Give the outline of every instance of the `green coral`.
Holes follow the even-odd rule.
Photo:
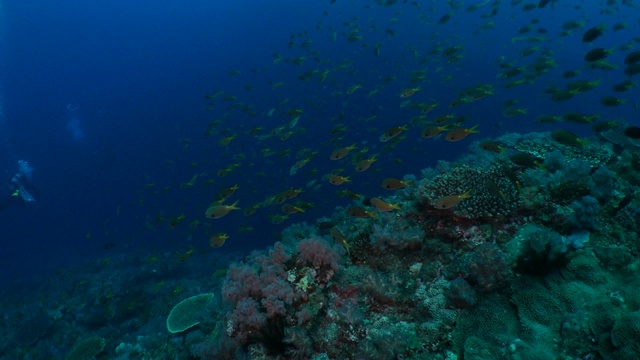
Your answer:
[[[598,258],[590,251],[580,251],[576,256],[573,257],[562,272],[564,277],[568,280],[579,280],[587,284],[592,285],[602,284],[610,281],[609,280],[605,272],[600,268]]]
[[[517,337],[518,329],[518,320],[512,306],[499,293],[493,293],[479,299],[478,303],[474,308],[467,309],[460,314],[457,320],[456,327],[453,336],[454,345],[459,356],[465,354],[466,359],[466,348],[475,353],[477,349],[480,352],[489,351],[496,353],[508,342]],[[475,337],[481,340],[482,344],[478,341],[474,340],[474,344],[466,344],[466,340],[470,337]]]
[[[614,245],[603,245],[601,246],[596,246],[594,249],[595,254],[601,262],[604,267],[608,269],[622,269],[632,262],[634,258],[633,256],[626,247]]]
[[[611,334],[611,339],[614,346],[618,348],[622,348],[628,345],[640,343],[640,312],[632,312],[624,315],[617,320],[614,325]]]
[[[607,301],[603,301],[598,303],[597,303],[590,306],[588,319],[589,327],[592,333],[597,335],[609,333],[614,325],[614,311],[611,306],[611,302]]]
[[[179,333],[199,324],[200,322],[200,316],[203,310],[210,304],[214,297],[214,294],[206,293],[193,296],[182,301],[173,308],[167,318],[167,328],[170,333]]]
[[[590,194],[590,190],[588,186],[585,182],[571,181],[567,182],[561,183],[556,186],[551,187],[549,190],[549,195],[552,202],[561,205],[568,205],[575,201],[582,199],[582,197]]]
[[[495,355],[495,351],[492,351],[492,348],[481,339],[475,336],[471,336],[465,340],[464,345],[464,359],[473,360],[484,360],[499,359],[502,357]]]
[[[104,350],[105,344],[105,340],[100,337],[92,337],[82,341],[77,344],[65,358],[65,360],[87,360],[92,359],[98,354]]]
[[[557,293],[547,288],[534,278],[522,277],[513,285],[513,294],[511,298],[512,303],[516,306],[519,318],[521,322],[521,335],[523,339],[532,340],[540,340],[549,341],[559,330],[562,319],[567,310],[566,306],[558,297]]]

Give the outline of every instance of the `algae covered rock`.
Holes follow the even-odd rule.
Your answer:
[[[208,293],[193,296],[182,301],[173,308],[167,318],[167,328],[170,333],[179,333],[199,324],[202,312],[206,309],[214,298],[214,294]]]
[[[558,268],[562,268],[569,260],[568,256],[573,249],[563,236],[549,228],[533,224],[528,224],[523,227],[516,233],[514,237],[506,246],[512,258],[516,258],[516,271],[523,274],[543,275]]]
[[[624,269],[628,264],[632,262],[634,258],[633,256],[626,247],[615,245],[602,245],[594,247],[594,252],[605,268],[610,269]]]
[[[92,359],[98,354],[104,350],[105,344],[105,340],[100,337],[93,337],[83,340],[77,344],[65,358],[65,360],[87,360]]]
[[[640,343],[640,312],[634,312],[622,316],[620,319],[616,320],[611,333],[611,338],[613,345],[619,348],[624,347],[630,344],[636,344]]]

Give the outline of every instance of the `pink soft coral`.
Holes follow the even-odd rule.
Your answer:
[[[340,256],[337,251],[328,245],[327,242],[319,238],[311,238],[300,241],[297,247],[297,261],[299,263],[317,268],[328,267],[332,270],[335,271],[339,269],[338,261],[340,260]]]

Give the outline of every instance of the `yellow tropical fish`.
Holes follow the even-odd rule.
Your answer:
[[[385,201],[379,198],[375,197],[370,199],[371,204],[378,210],[384,212],[388,212],[400,209],[400,207],[396,204],[392,204]]]
[[[419,88],[421,87],[418,87],[414,88],[409,88],[402,90],[399,96],[402,98],[407,98],[412,96],[421,89]]]
[[[226,233],[219,233],[214,235],[210,238],[209,243],[211,247],[221,247],[229,237]]]
[[[462,194],[445,196],[437,200],[434,206],[437,209],[449,209],[457,205],[461,200],[467,199],[471,197],[471,190],[469,190]]]
[[[373,155],[373,156],[367,159],[360,160],[355,166],[355,171],[359,172],[363,172],[369,169],[372,164],[377,160],[376,155]]]
[[[236,207],[238,201],[237,201],[231,205],[217,204],[211,206],[205,211],[205,216],[210,219],[217,219],[223,217],[233,210],[238,210],[241,208]]]
[[[344,177],[339,175],[333,174],[332,174],[328,176],[328,182],[333,185],[341,185],[345,183],[346,182],[350,182],[349,177]]]
[[[335,228],[331,228],[330,233],[333,239],[344,246],[347,252],[347,254],[350,258],[350,246],[346,240],[345,236],[340,232],[340,230],[334,227]]]
[[[478,124],[470,128],[456,128],[452,129],[446,134],[444,139],[447,141],[451,142],[455,142],[461,140],[465,138],[469,135],[473,133],[477,133],[479,132],[475,130],[478,126]]]
[[[354,144],[347,147],[343,147],[335,150],[331,153],[330,158],[330,160],[338,160],[343,158],[347,156],[352,150],[356,149],[356,148],[355,144]]]
[[[407,126],[397,126],[389,129],[383,134],[379,137],[380,142],[387,142],[392,139],[395,138],[400,135],[403,131],[407,130]]]
[[[370,211],[358,206],[351,206],[347,211],[348,214],[353,217],[358,218],[371,218],[369,217],[375,218],[376,216],[374,212]]]
[[[401,180],[394,178],[386,178],[382,183],[382,187],[388,190],[399,190],[404,188],[412,184],[414,182],[411,180]]]

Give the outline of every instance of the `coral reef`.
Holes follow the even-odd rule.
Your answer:
[[[199,324],[200,320],[203,316],[211,316],[208,314],[204,313],[214,297],[214,294],[199,294],[185,299],[179,303],[172,309],[167,318],[167,330],[171,333],[179,333]]]
[[[500,165],[494,165],[485,169],[472,167],[466,164],[462,164],[443,174],[438,175],[433,179],[426,179],[420,183],[419,195],[428,205],[432,206],[440,199],[447,196],[470,192],[471,197],[452,208],[452,212],[457,216],[468,219],[491,218],[509,215],[518,208],[519,197],[515,184],[505,175],[505,168]]]
[[[170,253],[158,259],[108,262],[94,266],[92,277],[74,279],[68,290],[57,298],[7,315],[2,329],[6,331],[15,323],[11,338],[18,346],[11,348],[7,339],[0,341],[0,353],[11,358],[32,358],[41,353],[55,360],[69,354],[98,351],[99,340],[77,343],[81,338],[107,339],[96,358],[257,359],[510,359],[633,359],[640,350],[640,281],[637,276],[640,252],[637,187],[628,180],[640,176],[628,163],[633,156],[613,157],[610,145],[588,145],[584,154],[550,141],[548,134],[510,135],[497,139],[506,149],[488,154],[477,146],[462,160],[422,171],[423,177],[386,200],[398,205],[392,212],[377,212],[375,217],[353,218],[344,207],[312,224],[296,224],[284,230],[280,240],[267,249],[233,259],[202,253],[197,261],[184,261]],[[435,206],[443,197],[470,193],[449,208]],[[535,165],[511,161],[511,157],[524,152],[536,156]],[[356,200],[357,206],[369,207],[367,198]],[[81,301],[88,296],[94,299],[90,306]]]

